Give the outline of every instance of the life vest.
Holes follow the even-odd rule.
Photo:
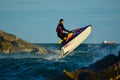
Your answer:
[[[63,33],[64,29],[63,31],[62,27],[58,26],[57,25],[56,32],[61,33]]]

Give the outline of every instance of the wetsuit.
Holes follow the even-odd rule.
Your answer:
[[[66,31],[67,32],[71,32],[69,30],[65,29],[63,24],[61,23],[59,23],[56,30],[57,34],[57,36],[63,40],[64,40],[65,37],[67,37],[67,33],[63,33]]]

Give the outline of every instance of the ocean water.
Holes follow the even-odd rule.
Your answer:
[[[64,58],[60,59],[58,58],[58,54],[60,53],[59,49],[59,45],[55,44],[36,44],[42,46],[49,50],[53,51],[55,53],[51,53],[42,55],[43,54],[27,53],[23,52],[17,53],[6,54],[0,53],[0,80],[53,80],[59,77],[63,74],[63,70],[65,69],[69,71],[73,71],[77,69],[79,69],[83,67],[87,67],[89,64],[93,63],[98,60],[102,59],[104,57],[109,54],[113,54],[118,55],[118,51],[120,50],[120,45],[118,44],[111,45],[99,44],[83,44],[81,45],[77,48],[69,55]]]

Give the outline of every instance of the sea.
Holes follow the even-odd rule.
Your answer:
[[[86,67],[95,62],[110,54],[113,54],[117,56],[119,51],[120,51],[120,44],[82,44],[74,50],[74,51],[64,58],[59,58],[58,56],[60,53],[59,48],[60,50],[60,46],[57,44],[52,43],[42,44],[38,44],[37,42],[37,45],[39,45],[51,51],[49,54],[44,54],[28,53],[24,52],[14,53],[4,54],[6,53],[0,53],[0,80],[54,80],[58,78],[62,75],[64,74],[63,71],[64,70],[72,71],[80,69],[83,67]]]

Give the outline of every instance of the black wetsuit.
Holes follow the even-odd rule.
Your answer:
[[[67,38],[67,33],[63,33],[66,31],[67,32],[71,32],[69,30],[65,29],[63,24],[61,23],[59,23],[56,30],[58,37],[62,39],[63,40],[66,36]]]

